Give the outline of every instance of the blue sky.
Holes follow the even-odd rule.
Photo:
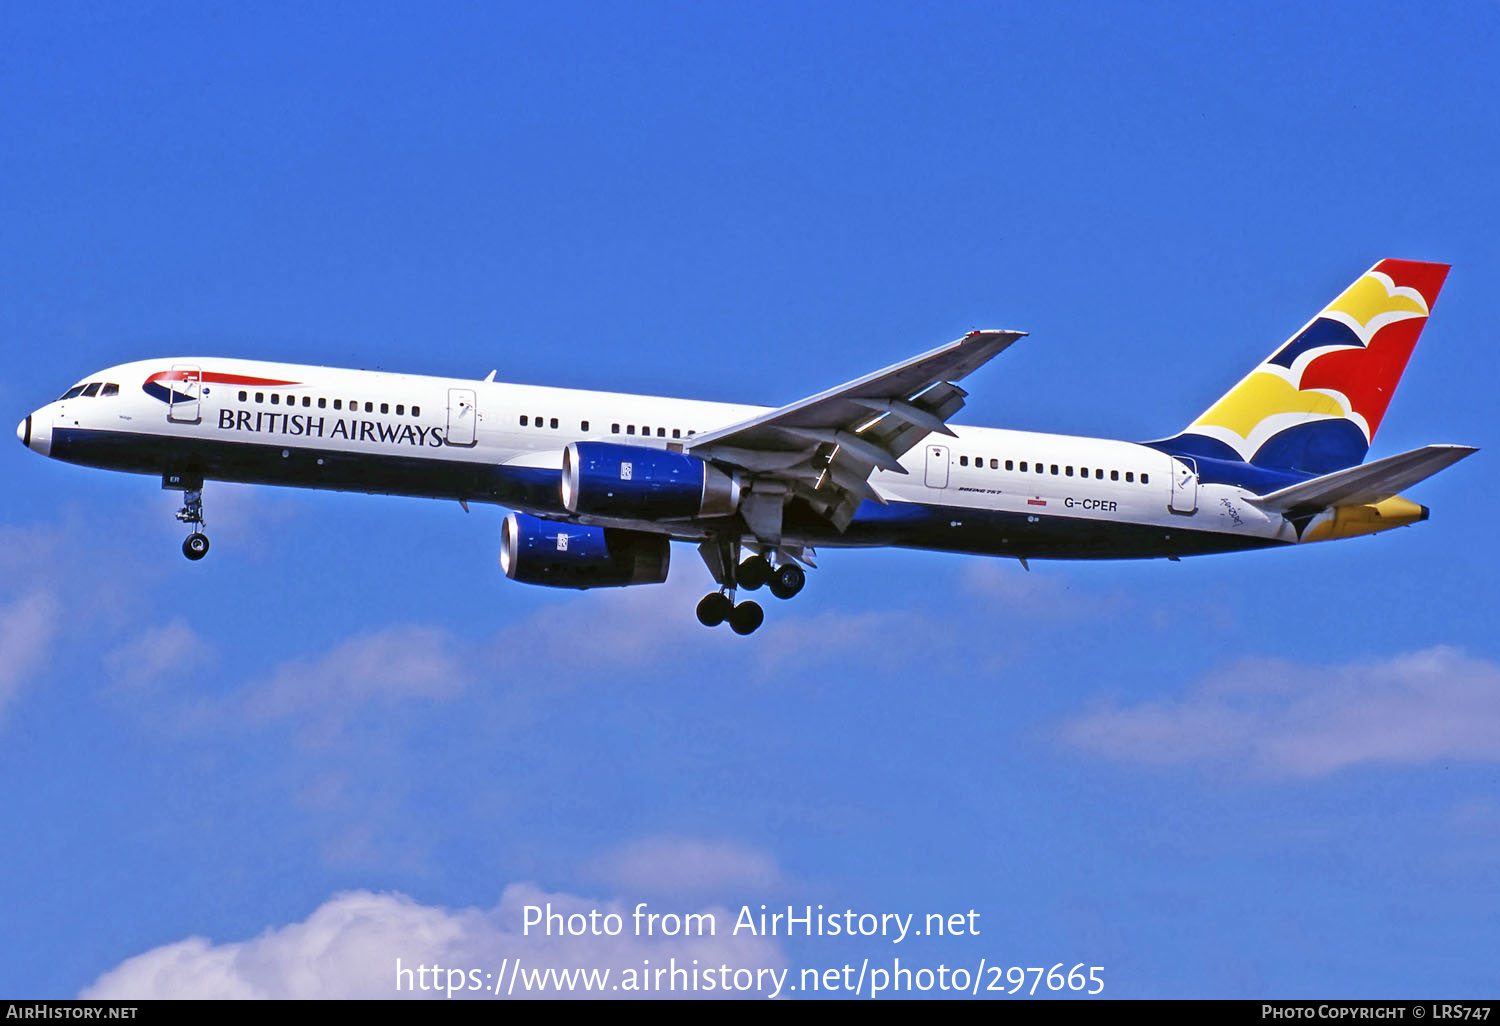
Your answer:
[[[149,356],[193,352],[768,403],[787,402],[984,326],[1032,332],[972,379],[963,422],[1142,439],[1175,432],[1377,258],[1440,260],[1455,265],[1371,455],[1453,441],[1487,450],[1411,492],[1435,512],[1417,528],[1305,550],[1122,564],[1009,563],[913,552],[827,552],[805,591],[748,640],[692,622],[708,576],[684,547],[665,587],[575,595],[515,585],[498,570],[499,511],[412,500],[218,486],[206,495],[214,552],[198,566],[180,558],[175,496],[151,480],[84,470],[5,448],[0,537],[0,994],[61,997],[80,993],[386,994],[395,958],[477,967],[511,954],[600,965],[674,953],[808,969],[900,957],[908,966],[1101,964],[1112,996],[1444,996],[1492,990],[1500,883],[1500,655],[1492,596],[1493,347],[1500,5],[714,4],[5,6],[0,74],[0,408],[16,420],[95,368]],[[526,948],[516,909],[539,895],[564,907],[738,908],[741,903],[982,914],[978,938],[650,945],[588,938]]]

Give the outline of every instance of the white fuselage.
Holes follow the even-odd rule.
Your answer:
[[[185,357],[129,363],[100,371],[79,384],[117,385],[113,395],[79,395],[42,406],[17,431],[32,449],[62,460],[131,471],[499,503],[552,519],[592,522],[566,513],[557,492],[563,449],[571,442],[592,440],[665,449],[768,411],[767,407],[234,359]],[[933,434],[899,458],[905,473],[876,469],[869,484],[888,505],[865,501],[846,532],[838,532],[812,517],[788,519],[785,536],[801,545],[893,545],[1045,558],[1147,556],[1230,550],[1298,541],[1292,525],[1246,501],[1251,493],[1238,485],[1203,483],[1194,465],[1150,446],[1114,440],[953,425],[954,438]],[[705,536],[693,522],[631,522],[629,526],[689,540]],[[196,370],[198,391],[172,375]]]

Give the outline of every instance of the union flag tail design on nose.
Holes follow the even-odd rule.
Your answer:
[[[1182,454],[1246,462],[1272,469],[1324,474],[1361,464],[1449,270],[1445,264],[1386,259],[1369,269],[1302,329],[1176,437],[1159,445]]]

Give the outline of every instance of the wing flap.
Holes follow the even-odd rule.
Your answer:
[[[885,501],[868,481],[876,467],[891,473],[907,474],[899,459],[931,433],[953,434],[945,422],[963,407],[967,392],[955,383],[1026,334],[1014,331],[975,331],[949,344],[749,420],[694,437],[686,446],[694,455],[739,468],[748,474],[745,520],[759,540],[771,546],[780,542],[780,503],[795,496],[841,531],[847,528],[862,500]]]

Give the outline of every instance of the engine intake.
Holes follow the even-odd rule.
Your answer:
[[[503,523],[500,563],[507,577],[521,582],[554,587],[581,589],[662,583],[667,579],[671,546],[667,536],[644,532],[568,524],[545,520],[522,513],[510,513]]]
[[[597,442],[575,442],[564,450],[561,488],[563,505],[572,513],[652,519],[680,519],[733,514],[740,502],[741,484],[738,475],[725,472],[699,458],[682,453],[646,447]]]

